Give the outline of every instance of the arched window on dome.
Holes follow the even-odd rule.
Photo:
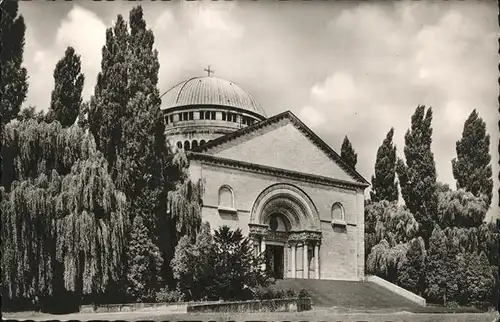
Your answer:
[[[233,189],[228,185],[224,185],[220,187],[218,195],[218,208],[219,212],[236,212],[235,206],[234,193]]]
[[[190,150],[190,143],[187,139],[184,143],[184,149],[185,151]]]
[[[332,205],[331,212],[332,222],[332,226],[346,226],[345,217],[345,212],[343,207],[341,203],[337,202],[336,202]]]
[[[198,147],[198,141],[197,140],[193,140],[192,143],[192,149],[194,149]]]
[[[181,141],[178,141],[177,143],[177,147],[178,149],[182,149],[183,146]]]
[[[204,145],[206,142],[205,140],[201,140],[200,142],[200,146]]]

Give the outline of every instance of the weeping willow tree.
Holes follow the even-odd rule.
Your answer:
[[[129,226],[125,196],[117,190],[108,172],[107,162],[96,148],[92,135],[84,132],[76,125],[64,130],[57,122],[50,124],[42,122],[37,126],[29,121],[13,125],[9,133],[11,151],[18,152],[11,155],[18,179],[12,183],[10,194],[2,187],[2,201],[0,205],[2,212],[2,294],[10,298],[31,298],[35,296],[50,296],[64,290],[79,294],[103,293],[111,280],[116,280],[121,273],[126,232]],[[27,164],[34,165],[37,173],[27,171]]]
[[[2,148],[3,166],[2,184],[9,192],[11,183],[15,180],[19,181],[36,178],[41,173],[45,173],[49,178],[54,168],[59,175],[65,175],[69,173],[74,162],[81,157],[83,144],[88,144],[87,141],[82,142],[85,132],[81,127],[76,126],[63,129],[59,122],[46,123],[37,121],[33,119],[21,122],[11,122],[5,127],[4,134],[4,140]]]

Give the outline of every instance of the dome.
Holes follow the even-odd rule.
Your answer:
[[[240,109],[266,117],[265,112],[255,99],[233,82],[209,76],[210,77],[195,77],[179,83],[164,93],[161,98],[162,102],[161,109],[165,110],[173,108],[191,106],[200,106],[207,105],[212,106],[231,107]]]

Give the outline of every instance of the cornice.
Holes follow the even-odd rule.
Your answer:
[[[202,161],[211,164],[237,169],[242,169],[244,170],[267,175],[278,175],[285,178],[298,180],[316,184],[320,184],[324,185],[353,190],[365,189],[368,185],[362,183],[352,182],[311,174],[277,168],[269,166],[255,164],[247,162],[223,158],[201,153],[193,152],[188,152],[187,155],[189,159]]]

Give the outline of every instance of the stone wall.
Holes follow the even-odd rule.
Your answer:
[[[240,313],[257,312],[299,312],[309,310],[311,310],[312,307],[310,298],[297,298],[293,299],[282,299],[260,300],[233,302],[227,302],[208,304],[195,304],[187,306],[187,313],[195,312],[199,313],[216,312],[236,312]]]
[[[214,165],[200,161],[191,161],[190,173],[193,179],[203,178],[205,182],[204,204],[202,213],[203,221],[210,222],[212,229],[225,224],[233,229],[241,228],[244,234],[248,234],[251,211],[255,201],[261,192],[271,185],[278,183],[287,183],[299,188],[312,200],[319,214],[323,238],[320,250],[320,275],[322,279],[336,279],[359,280],[364,278],[364,195],[362,189],[354,190],[345,189],[326,185],[282,178],[278,175],[268,175],[246,170]],[[230,186],[234,193],[236,212],[219,212],[218,207],[219,188],[224,185]],[[340,202],[344,208],[346,226],[342,228],[332,228],[331,206],[336,202]],[[297,278],[302,267],[300,251],[297,252]]]

